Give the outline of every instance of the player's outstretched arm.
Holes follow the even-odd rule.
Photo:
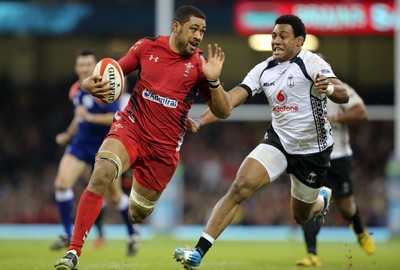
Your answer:
[[[100,113],[92,114],[83,106],[80,105],[75,108],[75,117],[83,120],[90,123],[108,126],[111,126],[112,122],[113,122],[114,114],[113,112],[105,113]]]
[[[188,120],[188,128],[191,132],[196,133],[198,132],[200,128],[204,125],[210,124],[218,121],[221,119],[214,115],[210,109],[209,107],[208,109],[203,112],[199,117],[194,119],[190,118]],[[230,110],[231,111],[238,106],[247,100],[248,96],[247,92],[244,88],[240,86],[236,86],[231,90],[227,93],[230,101],[229,102],[231,107]]]
[[[342,112],[336,115],[328,115],[328,120],[332,123],[337,122],[347,124],[351,124],[366,121],[368,120],[368,114],[364,103],[362,102],[356,104]]]
[[[66,130],[66,131],[59,133],[56,136],[56,143],[61,146],[66,146],[72,139],[75,135],[77,131],[78,127],[78,124],[75,118],[71,121],[71,122]]]
[[[210,108],[208,108],[197,118],[191,119],[193,118],[188,118],[187,129],[191,131],[193,133],[197,133],[203,125],[210,124],[216,122],[220,120],[221,119],[217,117],[211,112]]]

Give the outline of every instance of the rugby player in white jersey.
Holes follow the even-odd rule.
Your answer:
[[[259,93],[264,92],[271,107],[272,122],[260,144],[245,158],[238,171],[235,179],[228,191],[219,201],[214,208],[203,233],[195,248],[177,248],[174,252],[174,258],[183,264],[185,269],[198,269],[202,259],[211,246],[233,219],[242,201],[250,198],[255,191],[271,183],[286,171],[291,177],[291,208],[293,217],[298,224],[303,224],[313,218],[321,219],[327,213],[332,190],[322,186],[325,173],[330,164],[330,155],[332,151],[333,141],[330,124],[327,118],[327,98],[336,103],[347,103],[349,99],[346,87],[335,75],[330,65],[319,56],[302,48],[306,37],[306,29],[300,18],[294,15],[283,15],[276,19],[272,35],[272,56],[255,66],[238,86],[229,91],[232,108],[237,107],[248,99]],[[189,127],[192,132],[197,132],[201,125],[217,121],[210,111],[206,111],[199,118],[192,121]]]

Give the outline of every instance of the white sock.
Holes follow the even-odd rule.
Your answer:
[[[215,242],[215,239],[211,236],[205,232],[203,232],[202,235],[203,239],[204,238],[212,244]]]
[[[125,194],[123,194],[120,199],[116,206],[116,209],[120,211],[127,209],[129,206],[129,197]]]
[[[65,190],[56,190],[55,193],[55,198],[57,202],[61,202],[68,201],[74,198],[74,193],[72,189],[69,189]]]

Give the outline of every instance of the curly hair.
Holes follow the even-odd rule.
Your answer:
[[[290,14],[286,14],[279,17],[275,20],[275,25],[278,24],[288,24],[292,26],[293,32],[295,37],[303,36],[305,41],[306,37],[306,29],[304,24],[300,18],[298,16]]]
[[[199,9],[193,6],[189,5],[186,5],[182,6],[177,9],[174,17],[173,20],[178,22],[178,23],[183,25],[185,23],[190,20],[191,17],[195,17],[206,20],[206,17],[204,13]]]

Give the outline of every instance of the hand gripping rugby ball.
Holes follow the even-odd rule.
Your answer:
[[[112,103],[119,99],[123,91],[124,87],[124,75],[122,70],[118,62],[111,58],[102,58],[96,65],[93,72],[93,75],[98,75],[102,76],[102,81],[109,81],[109,85],[113,86],[112,93],[107,96],[106,103]]]

